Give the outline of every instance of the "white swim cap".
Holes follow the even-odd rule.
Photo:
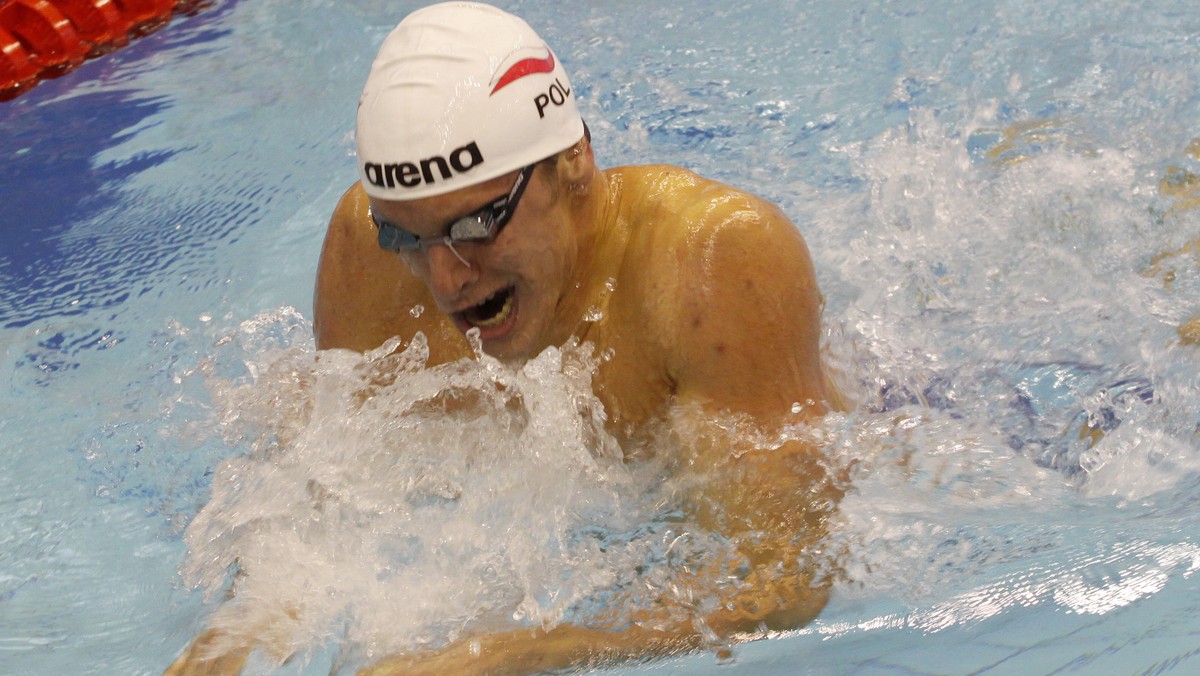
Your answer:
[[[521,19],[488,5],[454,2],[430,6],[408,15],[386,39],[373,63],[359,103],[356,138],[360,179],[370,197],[394,200],[410,200],[438,195],[496,178],[564,150],[582,139],[585,130],[565,70],[547,44]]]

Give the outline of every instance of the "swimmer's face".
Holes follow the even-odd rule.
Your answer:
[[[370,200],[373,216],[430,243],[415,250],[398,253],[409,269],[427,285],[442,312],[449,316],[462,333],[478,327],[485,352],[501,359],[521,359],[531,357],[557,340],[567,319],[556,315],[561,299],[574,282],[570,277],[575,258],[574,236],[561,205],[556,202],[546,175],[555,168],[553,163],[538,164],[508,223],[491,242],[455,242],[453,249],[438,241],[447,234],[448,225],[510,193],[519,172],[514,171],[496,179],[443,195],[412,201]]]

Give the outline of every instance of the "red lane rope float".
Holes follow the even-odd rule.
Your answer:
[[[0,0],[0,101],[9,100],[32,88],[42,79],[57,77],[78,67],[85,59],[100,56],[126,44],[131,37],[140,37],[164,26],[176,12],[196,12],[203,6],[205,0]]]
[[[0,91],[0,97],[11,90],[13,97],[32,84],[25,84],[35,82],[41,70],[31,61],[29,53],[22,44],[15,36],[0,25],[0,87],[6,87]]]
[[[89,57],[99,56],[128,43],[132,23],[128,17],[120,11],[119,6],[110,0],[53,0],[56,6],[74,26],[81,40],[90,44]]]
[[[42,77],[54,77],[76,67],[83,62],[87,48],[82,42],[72,23],[55,7],[46,0],[13,0],[0,11],[0,24],[16,37],[26,47],[31,62],[40,69]]]

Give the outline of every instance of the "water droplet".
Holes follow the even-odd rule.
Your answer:
[[[794,414],[798,414],[803,412],[803,406],[798,402],[794,402],[791,407],[791,412]]]
[[[483,351],[482,340],[480,336],[481,332],[478,327],[472,327],[466,332],[465,336],[473,352],[477,358],[481,358],[484,353]]]
[[[615,350],[612,348],[608,348],[601,353],[600,357],[602,362],[608,362],[612,360],[615,356]]]
[[[610,292],[615,291],[617,284],[617,280],[611,277],[606,280],[605,284],[605,288]]]
[[[598,306],[592,305],[587,311],[584,317],[584,321],[591,322],[597,322],[603,319],[604,315],[603,311]]]
[[[415,318],[419,318],[425,310],[424,305],[418,304],[413,306],[410,310],[410,315]]]

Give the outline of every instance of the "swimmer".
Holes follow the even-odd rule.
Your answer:
[[[755,196],[670,165],[599,168],[562,61],[523,20],[483,4],[446,3],[415,11],[386,38],[368,76],[358,107],[356,137],[359,181],[344,194],[332,215],[317,271],[314,327],[318,349],[371,350],[393,337],[427,336],[431,366],[473,356],[466,334],[476,330],[484,353],[516,364],[575,339],[603,355],[591,382],[623,447],[663,426],[687,440],[669,464],[711,479],[689,502],[691,524],[737,543],[737,565],[691,569],[685,581],[699,601],[691,614],[679,611],[680,600],[663,598],[655,607],[622,609],[622,619],[609,625],[570,624],[469,635],[439,650],[389,656],[368,673],[528,673],[668,654],[807,623],[824,607],[828,590],[799,559],[823,534],[823,517],[838,499],[816,449],[793,441],[771,449],[732,442],[716,421],[750,419],[763,431],[815,419],[841,406],[838,395],[825,376],[819,351],[821,296],[802,234],[778,208]],[[193,644],[167,673],[238,673],[247,649],[229,651],[211,629]]]

